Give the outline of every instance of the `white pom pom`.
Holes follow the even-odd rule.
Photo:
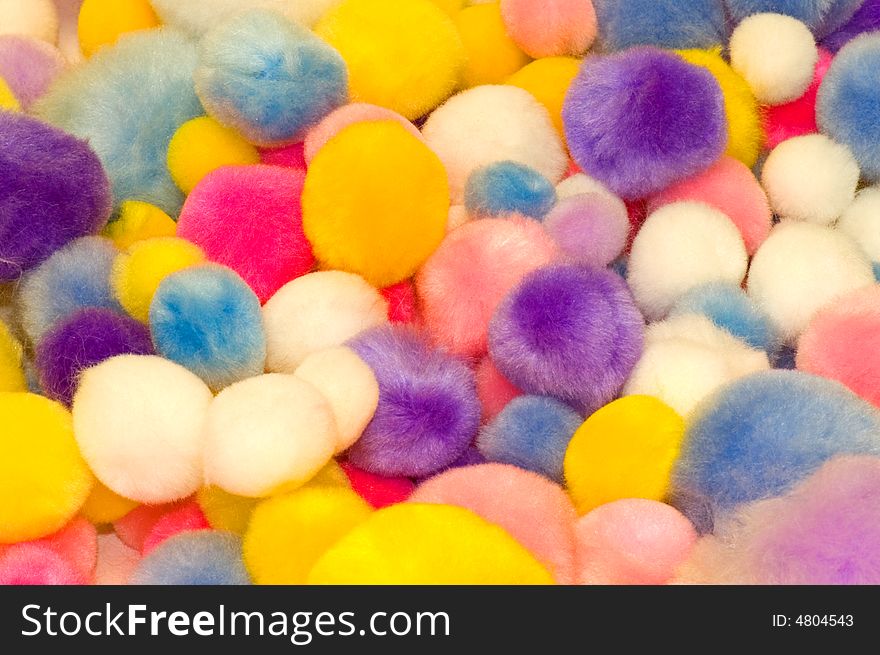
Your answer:
[[[185,498],[195,492],[202,484],[203,425],[213,395],[202,380],[183,367],[156,356],[123,355],[112,358],[84,371],[72,407],[75,435],[84,458],[101,482],[118,494],[143,503],[158,504]]]
[[[832,228],[802,222],[784,221],[776,226],[754,256],[748,278],[748,293],[770,317],[781,336],[787,341],[795,340],[805,328],[816,311],[839,296],[874,283],[872,268],[866,256],[854,241],[844,234]]]
[[[446,167],[449,177],[453,203],[461,203],[466,182],[472,170],[497,161],[510,160],[530,166],[554,183],[558,182],[566,170],[567,158],[559,136],[554,127],[547,111],[529,92],[513,86],[487,85],[472,88],[455,96],[433,112],[423,127],[423,134],[428,145],[440,158]]]
[[[860,176],[858,164],[848,148],[819,133],[786,139],[772,151],[763,166],[761,182],[767,194],[774,212],[781,217],[827,225],[833,224],[853,201]]]
[[[647,318],[654,320],[664,317],[678,298],[693,287],[712,281],[725,281],[740,285],[747,268],[747,254],[740,232],[731,220],[717,209],[701,203],[688,201],[672,203],[660,208],[648,217],[634,240],[628,266],[628,282],[638,305]]]
[[[205,429],[205,476],[207,484],[213,484],[232,494],[249,497],[263,497],[280,490],[297,488],[312,478],[331,458],[338,442],[335,420],[329,403],[315,387],[294,375],[267,374],[242,381],[224,389],[209,407]]]
[[[387,322],[388,303],[379,292],[358,275],[339,271],[325,271],[305,275],[284,285],[262,308],[267,340],[267,371],[292,374],[309,354],[341,345],[364,330]]]
[[[838,228],[855,240],[873,262],[880,262],[880,187],[871,187],[862,190],[851,204],[844,212],[838,223]]]
[[[58,39],[59,21],[56,6],[52,0],[0,0],[0,34],[15,34],[33,37],[55,45]]]
[[[352,350],[346,347],[338,347],[314,353],[305,359],[296,371],[295,375],[308,382],[324,395],[331,407],[335,416],[339,439],[335,449],[337,453],[344,451],[356,442],[374,415],[379,401],[379,390],[378,383],[370,367]]]
[[[747,81],[755,96],[761,103],[771,105],[783,104],[801,97],[811,84],[818,59],[818,52],[813,35],[804,23],[788,16],[770,13],[763,13],[750,16],[741,22],[733,32],[729,45],[731,66]]]
[[[556,187],[557,197],[559,201],[578,195],[590,193],[599,193],[620,201],[620,198],[613,193],[603,184],[597,180],[583,173],[578,173],[568,177],[557,184]]]

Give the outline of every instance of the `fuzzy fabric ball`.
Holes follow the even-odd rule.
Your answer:
[[[610,401],[619,391],[641,354],[644,328],[643,321],[623,280],[613,272],[570,265],[552,265],[529,274],[502,303],[493,318],[489,330],[489,352],[499,371],[515,385],[527,393],[558,397],[586,415]]]
[[[56,44],[58,37],[59,20],[57,8],[52,0],[28,0],[24,3],[19,0],[0,0],[0,34],[18,34],[38,38],[51,44]]]
[[[529,62],[529,57],[515,42],[506,29],[499,2],[472,5],[461,10],[454,18],[458,33],[464,46],[465,61],[461,76],[462,80],[461,87],[466,88],[490,84],[499,84]]]
[[[65,68],[67,63],[57,48],[42,40],[17,34],[0,35],[0,77],[6,82],[20,104],[26,110],[47,91],[50,85]]]
[[[197,503],[193,500],[184,503],[165,514],[157,520],[144,540],[143,549],[143,555],[148,554],[168,539],[182,532],[210,529],[207,519]]]
[[[195,492],[202,485],[203,424],[213,394],[201,380],[183,367],[158,357],[137,355],[120,355],[83,371],[73,404],[73,420],[77,443],[85,459],[101,482],[120,495],[145,503],[161,503],[183,498]]]
[[[127,584],[140,559],[140,553],[128,547],[115,534],[100,534],[98,538],[98,559],[95,574],[95,585],[122,585]]]
[[[448,172],[453,203],[463,200],[467,179],[474,170],[494,162],[508,160],[528,165],[555,184],[561,180],[566,168],[566,156],[559,136],[553,126],[549,113],[529,92],[517,87],[488,85],[472,88],[455,96],[431,114],[422,130],[428,146],[439,155]]]
[[[40,385],[47,396],[69,406],[73,399],[81,373],[86,369],[114,356],[126,354],[150,355],[154,353],[149,331],[143,324],[128,317],[106,309],[89,308],[72,314],[49,330],[38,344],[35,356],[35,364],[39,375]]]
[[[552,0],[538,3],[533,0],[502,0],[500,4],[502,17],[507,31],[520,48],[533,58],[564,55],[582,55],[592,44],[596,36],[598,26],[596,13],[591,0]]]
[[[174,26],[188,32],[193,36],[200,37],[218,24],[250,9],[261,8],[273,10],[284,14],[289,20],[310,29],[330,9],[338,4],[341,0],[213,0],[208,4],[186,0],[150,0],[163,23]]]
[[[45,545],[29,543],[28,542],[15,545],[0,554],[0,585],[77,585],[85,582],[78,574],[74,565],[71,561]]]
[[[42,263],[55,251],[76,238],[97,232],[106,224],[110,211],[107,176],[89,144],[33,118],[17,113],[0,111],[0,231],[0,282],[17,280],[26,271]]]
[[[367,472],[354,466],[347,462],[342,462],[341,467],[349,482],[351,488],[373,508],[378,509],[406,501],[412,494],[415,488],[413,481],[406,477],[386,477]]]
[[[764,129],[766,133],[766,144],[768,148],[774,148],[787,139],[817,132],[816,102],[819,88],[832,62],[832,55],[820,47],[819,54],[811,84],[803,95],[795,100],[784,104],[765,107],[763,114]]]
[[[97,480],[87,500],[80,510],[80,515],[95,525],[111,524],[121,519],[138,506],[137,502],[123,497],[117,494],[98,481]]]
[[[822,46],[831,52],[836,53],[854,38],[863,34],[880,30],[880,0],[863,0],[859,8],[849,21],[833,32],[825,36],[822,41]]]
[[[411,280],[406,280],[380,290],[380,294],[388,303],[388,320],[393,323],[406,323],[411,324],[419,320],[419,310],[417,303],[415,286]]]
[[[478,397],[481,405],[483,421],[489,421],[496,417],[514,398],[522,395],[522,391],[517,388],[499,372],[490,358],[486,356],[478,364],[476,370],[476,381]]]
[[[844,211],[837,224],[837,228],[848,235],[857,242],[873,263],[880,262],[880,187],[869,187],[860,191],[851,205]]]
[[[449,186],[442,163],[435,153],[396,121],[387,121],[355,123],[342,130],[324,146],[310,163],[302,196],[303,227],[317,258],[324,267],[357,273],[378,287],[389,286],[412,276],[442,240],[449,209]]]
[[[340,345],[367,329],[387,323],[388,302],[362,278],[354,274],[340,271],[320,271],[303,276],[285,285],[263,306],[263,317],[267,339],[267,371],[281,373],[293,373],[310,354]]]
[[[415,282],[426,330],[433,342],[456,354],[472,357],[483,355],[488,347],[487,337],[489,323],[498,305],[525,275],[551,262],[556,254],[553,242],[536,222],[520,218],[476,220],[450,232],[420,270]]]
[[[251,515],[259,500],[235,495],[227,492],[216,486],[207,486],[201,488],[196,495],[197,502],[205,517],[212,528],[232,532],[236,534],[243,535],[248,525]]]
[[[614,196],[593,192],[568,197],[557,204],[544,220],[544,228],[556,243],[562,255],[571,262],[601,268],[607,266],[622,253],[626,245],[630,225],[625,204]]]
[[[727,216],[713,207],[700,202],[682,201],[666,205],[651,214],[640,229],[632,245],[628,266],[627,280],[638,305],[647,318],[655,320],[665,316],[679,297],[695,286],[712,281],[725,281],[738,284],[744,279],[748,264],[748,256],[739,230]]]
[[[549,113],[551,120],[559,135],[564,139],[564,131],[562,119],[562,111],[566,94],[569,87],[579,71],[581,60],[574,57],[546,57],[536,60],[524,66],[506,80],[505,84],[521,88],[529,92]]]
[[[113,46],[104,49],[57,81],[35,107],[37,114],[66,131],[89,142],[107,170],[115,206],[128,199],[136,199],[154,204],[173,216],[178,215],[184,196],[171,179],[166,163],[168,145],[176,130],[187,120],[203,114],[203,109],[193,89],[193,76],[197,61],[196,46],[181,34],[171,29],[165,28],[129,34]]]
[[[612,200],[621,201],[619,197],[608,189],[602,182],[581,172],[573,172],[556,186],[558,200],[561,201],[576,195],[591,193],[597,193],[601,195],[606,196]],[[576,168],[577,165],[571,162],[571,166]]]
[[[739,23],[752,14],[767,12],[788,16],[802,22],[820,35],[841,25],[851,18],[863,0],[723,0],[730,17],[735,23]]]
[[[349,346],[371,367],[379,385],[379,404],[374,416],[361,437],[348,451],[348,459],[356,466],[369,472],[387,476],[424,476],[442,469],[453,462],[467,447],[475,436],[479,425],[480,411],[473,372],[459,361],[439,351],[434,350],[412,329],[400,326],[387,326],[370,329],[349,342]]]
[[[83,54],[88,58],[100,48],[114,44],[121,36],[130,32],[152,29],[158,27],[159,21],[151,5],[149,0],[84,0],[79,11],[77,26],[78,41]]]
[[[724,97],[713,75],[705,69],[690,65],[676,55],[653,48],[638,48],[617,54],[587,58],[568,93],[563,110],[563,119],[569,148],[576,163],[625,199],[641,198],[661,190],[674,182],[699,172],[718,159],[727,146],[727,122],[724,109]]]
[[[314,263],[312,249],[303,232],[300,200],[304,179],[302,172],[271,166],[257,165],[223,167],[208,174],[189,195],[178,222],[177,235],[201,247],[209,260],[227,266],[239,274],[251,287],[263,303],[287,282],[308,272]]]
[[[0,110],[8,110],[14,112],[21,110],[21,105],[6,82],[0,76]]]
[[[354,101],[371,103],[390,108],[411,120],[426,114],[449,96],[455,88],[464,60],[464,48],[453,21],[439,8],[427,0],[412,0],[402,4],[397,0],[345,0],[324,15],[315,28],[316,34],[338,50],[348,68],[351,97]]]
[[[132,585],[247,585],[251,582],[242,560],[242,546],[240,538],[230,533],[207,530],[185,532],[170,538],[141,560],[133,572],[130,581]]]
[[[513,161],[503,161],[487,165],[472,172],[467,181],[465,188],[465,207],[472,217],[498,216],[513,213],[532,218],[541,219],[551,210],[556,202],[556,191],[554,185],[534,169]]]
[[[152,238],[174,236],[176,232],[176,222],[166,213],[154,205],[134,200],[129,200],[123,202],[104,230],[103,235],[109,238],[120,249],[126,249],[136,242]]]
[[[5,322],[0,321],[0,392],[18,392],[27,390],[27,385],[22,364],[23,350],[22,346],[12,333]]]
[[[624,50],[636,45],[653,45],[665,48],[707,48],[725,43],[728,31],[723,7],[718,0],[593,0],[598,19],[600,44],[605,51]]]
[[[785,221],[774,227],[770,236],[753,258],[748,279],[748,294],[770,317],[775,328],[785,342],[791,342],[804,330],[816,311],[839,296],[874,283],[873,270],[867,257],[849,237],[828,227],[800,222]]]
[[[156,523],[164,516],[182,506],[183,502],[156,505],[139,505],[127,513],[121,518],[113,522],[113,528],[115,533],[126,546],[135,550],[139,553],[143,551],[144,542]]]

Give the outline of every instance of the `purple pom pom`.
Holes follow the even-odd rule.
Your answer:
[[[565,257],[572,262],[601,268],[609,265],[624,251],[630,228],[627,210],[624,203],[611,195],[593,192],[574,196],[564,199],[558,203],[544,220],[544,226],[547,232],[554,240]]]
[[[674,182],[702,171],[718,159],[727,145],[727,130],[723,96],[717,81],[708,70],[688,64],[677,55],[649,47],[640,47],[613,55],[588,57],[568,91],[563,108],[564,129],[572,156],[580,167],[626,200],[644,198],[665,188]]]
[[[554,265],[532,272],[502,303],[492,320],[489,333],[489,353],[498,370],[516,386],[529,394],[554,396],[587,414],[606,404],[617,395],[641,355],[644,335],[644,322],[624,281],[616,274],[606,270],[568,265]]]
[[[0,75],[15,95],[22,107],[26,110],[45,93],[51,83],[65,67],[65,60],[58,49],[46,42],[35,38],[21,35],[5,34],[0,37]]]
[[[853,17],[844,25],[824,38],[821,44],[826,49],[835,54],[845,45],[854,38],[862,34],[880,30],[880,0],[866,0]]]
[[[365,471],[389,477],[423,477],[449,466],[466,450],[476,435],[480,420],[480,405],[477,397],[475,375],[465,364],[439,351],[432,350],[412,328],[397,325],[378,327],[363,333],[350,342],[349,346],[371,367],[378,381],[380,392],[379,404],[373,419],[361,437],[348,452],[350,462]]]
[[[148,327],[135,320],[107,309],[89,308],[77,312],[53,327],[37,345],[35,362],[39,374],[40,384],[46,395],[69,406],[77,387],[80,373],[85,369],[117,355],[128,354],[153,354],[153,348]]]
[[[105,225],[110,213],[109,182],[99,160],[88,144],[40,121],[17,113],[0,111],[0,282],[16,280],[26,271],[39,265],[55,251],[74,239],[97,232]]]

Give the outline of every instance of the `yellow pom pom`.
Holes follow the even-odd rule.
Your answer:
[[[244,534],[252,513],[258,502],[258,499],[239,496],[231,494],[216,486],[210,486],[200,489],[197,493],[197,501],[211,527],[218,530],[223,530],[239,534]]]
[[[121,35],[135,31],[154,28],[160,24],[149,0],[83,0],[78,19],[78,34],[80,46],[84,55],[90,56],[103,46],[114,44]]]
[[[204,255],[200,248],[186,240],[175,237],[163,237],[140,241],[132,245],[127,252],[116,257],[111,275],[111,281],[115,296],[126,311],[133,317],[144,322],[148,321],[150,303],[162,280],[170,274],[204,261]]]
[[[563,57],[549,57],[538,59],[526,65],[507,79],[506,84],[521,88],[532,94],[548,111],[555,127],[563,139],[565,138],[562,120],[562,109],[568,89],[578,72],[581,64],[581,60],[573,57]]]
[[[175,236],[176,230],[176,223],[171,217],[159,208],[146,202],[131,200],[122,202],[117,219],[107,225],[104,231],[104,235],[113,240],[117,247],[123,251],[136,242],[155,237]]]
[[[580,514],[584,514],[605,503],[626,498],[662,499],[667,488],[674,463],[679,453],[685,430],[684,420],[673,410],[655,397],[633,395],[624,397],[611,403],[591,415],[577,431],[569,443],[564,460],[564,475],[569,492]]]
[[[12,543],[40,538],[59,530],[74,516],[89,496],[94,480],[92,474],[81,456],[74,438],[71,415],[62,405],[38,395],[27,393],[0,393],[0,435],[3,445],[3,454],[0,458],[0,543]]]
[[[389,286],[412,276],[443,239],[450,201],[447,174],[440,160],[426,145],[395,121],[358,122],[342,130],[323,146],[312,160],[307,172],[302,199],[303,227],[319,261],[327,268],[357,273],[379,288]]]
[[[372,510],[357,494],[349,489],[322,487],[306,487],[287,495],[278,496],[262,502],[255,510],[244,538],[243,550],[245,564],[253,580],[258,584],[304,584],[313,565],[326,551],[353,528],[368,518]]]
[[[465,0],[431,0],[431,2],[437,6],[447,14],[452,17],[455,17],[462,8],[464,4]]]
[[[222,125],[210,117],[198,117],[188,121],[181,126],[170,141],[167,158],[167,163],[171,176],[176,184],[184,193],[189,194],[202,178],[217,168],[228,165],[246,165],[260,163],[260,157],[256,148],[239,135],[236,131]]]
[[[501,528],[484,520],[466,509],[445,505],[402,503],[377,511],[347,534],[318,560],[308,577],[308,584],[554,584],[551,575],[529,552]]]
[[[677,52],[689,63],[705,68],[716,78],[723,93],[729,136],[727,154],[743,163],[750,168],[754,166],[763,147],[764,135],[760,115],[760,108],[748,84],[722,57],[720,47],[708,50],[692,49]]]
[[[480,85],[503,83],[508,77],[528,63],[530,59],[513,41],[508,35],[501,16],[500,4],[496,3],[475,5],[462,10],[456,18],[456,24],[466,52],[466,61],[462,75],[462,88],[469,88]]]
[[[25,391],[27,386],[22,364],[22,347],[4,322],[0,320],[0,392],[10,392]]]
[[[81,515],[95,525],[109,524],[118,520],[140,505],[136,501],[120,496],[98,481],[93,488],[91,493],[80,511]]]
[[[412,120],[426,114],[446,99],[456,88],[464,59],[464,49],[452,19],[429,0],[345,0],[321,19],[315,29],[316,33],[339,51],[348,66],[350,94],[353,101],[369,103],[387,107]]]
[[[4,79],[0,78],[0,110],[19,111],[20,109],[20,104],[16,97]]]
[[[311,487],[332,487],[350,489],[351,485],[348,477],[336,460],[332,459],[305,485]]]

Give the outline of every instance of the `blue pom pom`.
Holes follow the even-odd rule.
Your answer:
[[[736,24],[752,14],[761,13],[774,13],[790,16],[804,23],[816,34],[820,36],[829,33],[842,26],[852,18],[864,0],[725,0],[732,19]]]
[[[568,443],[583,422],[583,418],[569,406],[552,398],[526,395],[515,398],[481,431],[477,441],[478,450],[489,461],[510,464],[538,473],[561,484],[563,480],[563,461]]]
[[[251,583],[242,559],[242,546],[240,538],[230,533],[208,530],[200,530],[178,534],[163,542],[141,560],[133,574],[130,582],[134,585],[247,585]]]
[[[123,311],[114,297],[109,281],[112,266],[118,251],[109,240],[99,237],[84,237],[74,241],[57,251],[38,267],[25,277],[20,289],[19,302],[22,327],[35,344],[57,322],[84,308],[102,308]]]
[[[511,212],[538,219],[543,218],[554,206],[557,198],[555,188],[544,176],[528,166],[512,161],[501,161],[475,170],[468,179],[465,191],[465,207],[471,215],[488,216],[500,216]]]
[[[173,274],[164,279],[153,298],[150,308],[150,324],[157,353],[187,368],[202,378],[211,388],[220,389],[240,380],[260,374],[265,369],[266,343],[259,300],[249,286],[234,271],[218,265],[205,265],[188,268]]]
[[[593,0],[600,27],[600,38],[605,51],[623,50],[638,45],[652,45],[665,48],[708,48],[726,43],[728,34],[726,18],[721,0]]]
[[[871,264],[873,265],[872,266],[875,278],[879,283],[880,281],[880,262],[875,262]]]
[[[756,305],[739,286],[723,282],[714,282],[696,287],[679,299],[672,311],[672,315],[693,314],[700,314],[709,318],[715,325],[755,348],[767,351],[773,350],[777,344],[778,338],[768,315]]]
[[[269,146],[295,142],[303,138],[306,130],[336,108],[346,103],[348,98],[347,68],[341,57],[334,49],[307,30],[270,11],[254,10],[239,15],[218,26],[203,41],[198,69],[195,80],[197,92],[208,112],[221,123],[236,129],[249,140],[259,145]]]
[[[673,478],[672,501],[689,515],[695,507],[698,517],[710,508],[710,515],[732,509],[740,504],[783,494],[833,456],[840,454],[865,454],[880,456],[880,412],[838,383],[801,372],[776,370],[749,375],[724,387],[702,403],[692,415]],[[707,528],[705,515],[700,521]]]
[[[875,32],[858,37],[849,42],[834,59],[819,89],[817,103],[817,117],[822,132],[851,149],[862,170],[864,176],[873,180],[880,180],[880,33]]]

